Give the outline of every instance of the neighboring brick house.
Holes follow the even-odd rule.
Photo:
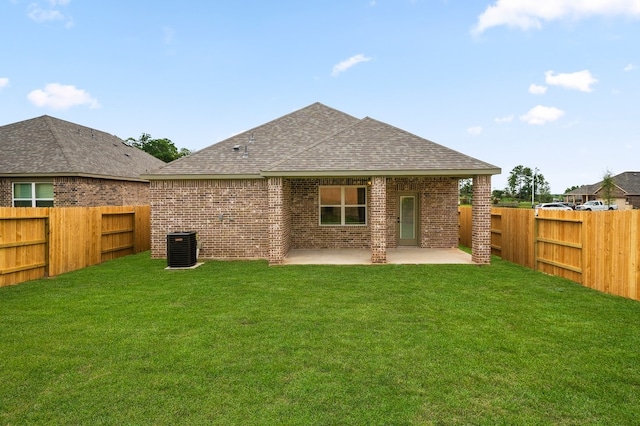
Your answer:
[[[619,209],[640,209],[640,171],[628,171],[619,174],[612,177],[615,187],[611,195],[613,204],[617,204]],[[603,194],[602,181],[591,185],[585,185],[564,194],[564,198],[566,202],[581,204],[587,201],[594,200],[605,200],[605,195]]]
[[[474,178],[474,188],[472,260],[477,263],[490,263],[490,207],[491,176],[500,173],[499,168],[370,118],[359,119],[321,104],[314,104],[205,148],[144,176],[151,181],[152,253],[153,258],[166,258],[167,233],[196,230],[201,245],[200,256],[204,258],[233,259],[268,259],[271,264],[281,264],[291,249],[319,249],[370,248],[372,263],[386,263],[386,249],[404,246],[432,248],[456,248],[458,244],[458,181],[462,178]]]
[[[162,161],[137,148],[129,146],[117,137],[100,131],[45,115],[0,127],[0,207],[91,206],[144,205],[149,204],[149,182],[139,177],[143,173],[148,173],[166,164]]]

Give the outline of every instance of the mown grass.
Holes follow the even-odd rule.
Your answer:
[[[320,425],[503,424],[616,425],[637,424],[640,414],[640,303],[594,292],[571,282],[540,274],[495,258],[491,266],[457,265],[301,266],[270,267],[264,262],[209,262],[191,271],[165,271],[165,262],[143,253],[53,278],[0,289],[0,424],[155,424]]]

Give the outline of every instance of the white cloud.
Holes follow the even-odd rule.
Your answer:
[[[342,61],[334,66],[332,71],[331,76],[336,77],[341,73],[358,64],[358,63],[371,61],[373,59],[362,54],[357,54],[347,59]]]
[[[555,85],[563,87],[567,89],[572,89],[590,93],[592,90],[591,86],[598,82],[587,69],[579,72],[569,73],[560,73],[556,74],[552,71],[545,72],[545,82],[550,85]]]
[[[537,105],[525,114],[520,116],[520,120],[528,123],[529,124],[542,125],[548,122],[555,121],[561,117],[565,114],[565,112],[555,107],[549,107]]]
[[[638,67],[636,65],[632,64],[627,64],[629,65],[625,66],[623,70],[626,72],[632,71],[637,69]]]
[[[34,21],[40,23],[55,21],[64,21],[67,28],[73,27],[73,17],[64,14],[57,6],[67,6],[70,2],[70,0],[47,0],[48,6],[42,6],[38,3],[31,3],[28,8],[28,17]]]
[[[45,86],[44,90],[38,89],[31,91],[27,96],[28,100],[38,107],[49,107],[53,109],[67,109],[73,106],[82,105],[89,105],[90,108],[99,108],[100,106],[97,100],[91,97],[89,93],[84,90],[78,89],[72,85],[64,85],[57,83],[50,83]]]
[[[475,126],[467,129],[467,133],[473,136],[477,136],[481,134],[483,130],[481,126]]]
[[[495,118],[494,121],[499,124],[508,123],[512,121],[514,117],[513,115],[509,115],[511,116],[501,117]]]
[[[538,95],[545,94],[547,90],[547,88],[548,87],[534,84],[531,84],[528,89],[530,93]]]
[[[0,90],[1,90],[9,85],[9,78],[3,77],[5,78],[0,78]]]
[[[640,19],[640,2],[636,0],[498,0],[492,5],[487,7],[479,17],[471,32],[478,35],[490,28],[503,25],[514,28],[525,30],[542,28],[543,22],[565,19],[577,20],[593,16],[621,16],[626,17],[633,16]]]

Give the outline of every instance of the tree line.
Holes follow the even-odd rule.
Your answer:
[[[507,180],[507,186],[502,190],[494,190],[491,195],[496,199],[510,198],[518,201],[547,202],[552,201],[553,197],[550,191],[550,186],[541,172],[536,168],[532,168],[521,165],[518,165],[512,169]],[[460,182],[460,195],[463,200],[470,200],[472,193],[472,179],[462,179]]]
[[[507,186],[502,190],[495,190],[491,193],[494,199],[510,198],[519,201],[529,201],[542,203],[553,201],[553,196],[550,192],[550,186],[541,172],[536,168],[526,167],[522,165],[518,165],[512,169],[507,180]],[[603,175],[603,179],[600,183],[601,191],[604,199],[611,203],[615,189],[615,182],[611,171],[607,170]],[[472,179],[460,179],[459,190],[462,203],[470,203],[472,195]],[[581,187],[576,185],[566,189],[564,193],[570,192]]]

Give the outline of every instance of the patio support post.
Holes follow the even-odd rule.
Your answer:
[[[491,256],[491,175],[478,175],[473,178],[472,218],[472,262],[479,264],[490,264]]]
[[[371,242],[371,263],[386,263],[386,247],[387,249],[386,238],[387,231],[386,222],[386,177],[382,176],[374,176],[371,180],[370,222]]]
[[[283,180],[281,177],[270,177],[268,180],[268,193],[269,215],[269,265],[275,265],[282,264],[285,256],[284,217],[284,203]]]

